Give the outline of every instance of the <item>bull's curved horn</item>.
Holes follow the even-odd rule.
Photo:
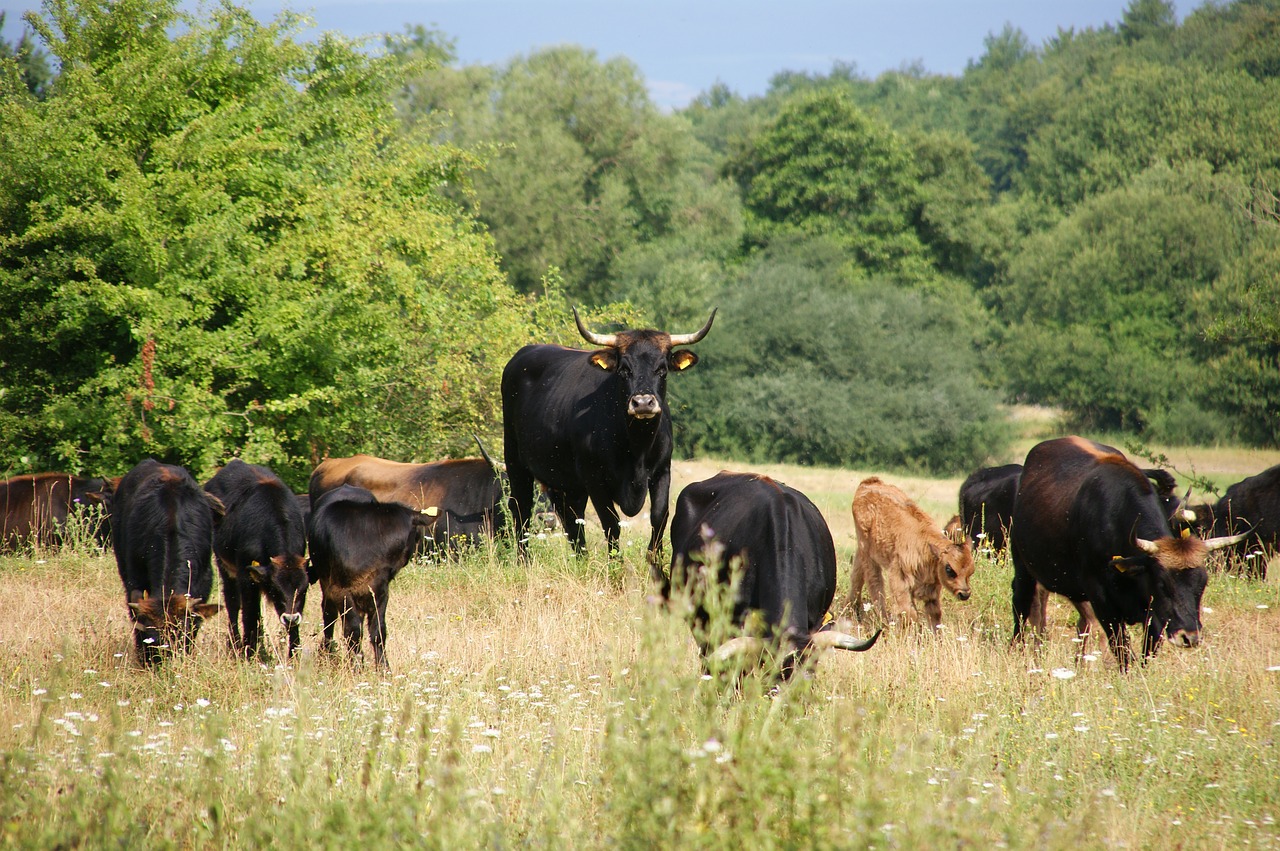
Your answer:
[[[1236,535],[1211,538],[1202,540],[1210,551],[1221,549],[1238,543],[1246,539],[1252,531],[1252,527],[1242,533]]]
[[[693,345],[703,339],[709,331],[712,325],[718,309],[714,307],[708,319],[702,328],[693,334],[677,335],[670,335],[671,346]]]
[[[495,461],[489,454],[481,440],[477,434],[473,432],[472,435],[474,440],[478,447],[483,459],[494,471],[506,472],[506,467],[505,463]]]
[[[1156,542],[1140,538],[1135,538],[1135,542],[1139,548],[1148,554],[1155,555],[1160,551]]]
[[[588,341],[595,345],[603,347],[617,347],[617,334],[595,334],[587,329],[583,323],[575,307],[571,307],[579,333]]]
[[[752,664],[758,661],[765,649],[765,641],[759,637],[741,636],[729,640],[720,645],[710,656],[711,660],[721,664],[730,662],[737,658],[745,658],[746,664]]]
[[[872,636],[864,641],[860,641],[854,636],[833,630],[827,630],[815,633],[811,636],[811,645],[823,650],[828,649],[838,649],[859,652],[868,650],[875,644],[882,633],[882,629],[878,629]]]

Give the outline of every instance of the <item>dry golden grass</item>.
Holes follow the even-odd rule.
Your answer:
[[[519,565],[499,548],[459,562],[411,564],[391,586],[387,674],[330,660],[318,653],[319,607],[314,591],[304,616],[304,650],[291,664],[247,663],[228,653],[224,615],[206,624],[194,653],[147,672],[137,667],[114,561],[80,554],[0,558],[0,647],[5,648],[0,706],[0,845],[284,846],[327,836],[335,844],[622,846],[806,846],[1149,847],[1174,834],[1187,847],[1280,846],[1280,571],[1263,583],[1215,574],[1205,596],[1206,645],[1192,652],[1164,648],[1155,660],[1124,675],[1097,645],[1079,657],[1070,607],[1054,601],[1045,646],[1010,650],[1009,564],[982,560],[968,602],[944,600],[944,631],[936,637],[890,632],[870,653],[829,653],[806,680],[769,702],[750,681],[741,696],[703,679],[694,643],[679,616],[647,605],[646,518],[624,528],[622,562],[603,559],[599,526],[589,525],[590,558],[573,559],[561,538],[534,542],[532,563]],[[813,496],[842,545],[838,595],[847,587],[851,496],[863,472],[755,466]],[[958,483],[889,475],[941,522],[950,513]],[[685,483],[737,465],[676,461],[674,494]],[[279,643],[280,626],[269,616],[268,632]]]

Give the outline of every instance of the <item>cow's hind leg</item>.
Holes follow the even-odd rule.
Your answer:
[[[858,549],[851,561],[851,570],[850,587],[848,597],[848,605],[853,608],[856,617],[860,622],[865,618],[862,604],[862,594],[865,583],[865,564],[862,558],[862,548]]]
[[[1038,598],[1040,591],[1038,584],[1030,574],[1019,566],[1015,558],[1014,563],[1014,576],[1011,584],[1013,624],[1012,642],[1016,643],[1023,640],[1028,623],[1039,609],[1038,617],[1039,623],[1032,622],[1037,629],[1042,628],[1044,600]]]
[[[554,507],[563,524],[566,536],[577,553],[581,554],[585,552],[586,547],[585,524],[586,496],[571,496],[563,492],[553,492],[551,496]]]
[[[373,609],[369,613],[367,618],[370,640],[374,653],[374,659],[375,667],[382,670],[389,669],[385,653],[386,625],[386,609],[389,598],[388,586],[383,583],[370,592]]]
[[[620,555],[619,541],[620,537],[620,519],[617,509],[608,498],[601,499],[594,497],[590,500],[601,522],[606,541],[607,551],[610,557],[616,557]]]
[[[334,635],[335,627],[341,613],[338,601],[332,599],[326,594],[322,594],[323,639],[321,645],[321,649],[329,654],[336,650]]]
[[[249,659],[262,652],[262,608],[261,603],[262,593],[259,587],[251,581],[240,582],[240,592],[243,622],[244,655]]]
[[[512,442],[507,440],[507,470],[510,495],[507,502],[508,510],[508,520],[511,524],[511,530],[517,544],[518,552],[523,556],[525,552],[529,523],[533,511],[534,497],[534,479],[531,473],[520,465],[513,455]]]
[[[365,615],[360,606],[356,605],[354,600],[348,598],[342,615],[343,625],[343,631],[348,647],[350,657],[353,662],[363,659],[362,642],[364,629],[363,622]]]
[[[228,574],[219,562],[219,568],[229,632],[228,646],[233,653],[238,654],[242,652],[244,647],[240,629],[240,591],[237,580]]]

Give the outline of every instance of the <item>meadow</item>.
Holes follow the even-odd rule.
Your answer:
[[[769,696],[767,681],[748,677],[739,690],[704,675],[683,617],[647,603],[646,516],[625,526],[621,560],[605,559],[598,526],[587,525],[591,556],[575,559],[557,535],[533,541],[531,562],[520,566],[502,544],[451,562],[413,561],[391,585],[387,673],[318,655],[319,605],[315,587],[305,613],[303,652],[291,662],[238,662],[227,649],[225,614],[206,623],[193,654],[148,671],[137,666],[114,559],[88,545],[0,557],[2,688],[0,692],[0,845],[16,847],[502,847],[911,848],[1280,847],[1280,563],[1263,582],[1215,572],[1204,597],[1205,644],[1188,652],[1165,646],[1155,659],[1122,675],[1105,648],[1076,646],[1071,607],[1055,601],[1045,646],[1010,649],[1009,563],[982,556],[969,602],[944,601],[944,629],[937,636],[889,633],[868,653],[827,654],[813,672]],[[827,516],[841,554],[839,610],[853,546],[849,501],[862,472],[753,466],[807,492]],[[1223,450],[1170,460],[1232,481],[1280,459]],[[953,512],[958,481],[886,475],[942,522]],[[738,463],[675,461],[673,495],[684,484]],[[280,660],[282,632],[274,621],[268,628]]]

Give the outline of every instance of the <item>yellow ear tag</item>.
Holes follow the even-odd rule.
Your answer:
[[[422,510],[421,513],[427,516],[431,517],[435,517],[439,515],[439,508],[436,506],[432,506]]]
[[[821,625],[824,627],[830,624],[835,620],[833,616],[828,610],[824,615]]]
[[[1189,528],[1184,528],[1181,532],[1181,536],[1183,539],[1187,539],[1191,537],[1191,532]]]
[[[249,566],[252,567],[260,567],[261,563],[257,560],[252,560]]]
[[[1128,567],[1124,560],[1124,556],[1116,555],[1111,558],[1112,564],[1118,571],[1122,573],[1127,571]]]

